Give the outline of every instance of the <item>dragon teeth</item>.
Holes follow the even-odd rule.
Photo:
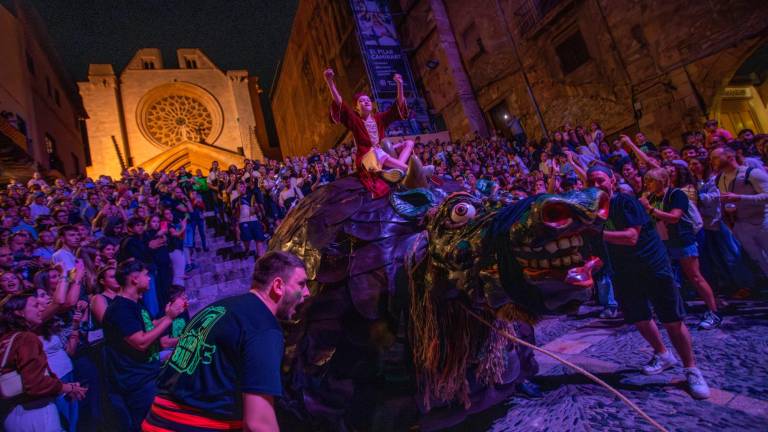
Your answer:
[[[548,260],[546,259],[541,259],[540,261],[539,259],[539,264],[540,268],[544,269],[549,268],[550,264]]]
[[[583,240],[581,236],[575,236],[571,238],[571,245],[575,247],[579,247],[583,245]]]
[[[567,238],[562,238],[558,240],[558,245],[559,249],[567,249],[571,247],[571,243],[569,239]]]
[[[528,260],[520,258],[517,258],[518,262],[524,267],[528,267],[529,262],[528,261]]]
[[[527,252],[529,253],[533,250],[528,246],[523,246],[522,249],[523,252]]]
[[[571,257],[569,256],[565,256],[567,257],[562,257],[562,262],[564,266],[570,266],[571,264]]]
[[[571,260],[573,264],[579,263],[582,262],[582,258],[581,255],[577,254],[573,254],[571,257]]]
[[[562,261],[561,258],[555,258],[551,260],[553,267],[559,267],[562,265]]]
[[[554,242],[550,242],[545,245],[545,249],[550,253],[555,253],[558,249],[558,245]]]
[[[544,249],[541,247],[535,247],[531,249],[533,250],[531,251],[536,252],[540,252]]]

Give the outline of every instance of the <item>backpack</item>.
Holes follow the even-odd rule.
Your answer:
[[[744,185],[751,185],[751,183],[749,180],[751,173],[754,168],[755,167],[747,167],[745,174],[744,181]],[[715,186],[719,188],[721,176],[722,176],[722,173],[718,173],[718,174],[715,179]]]
[[[696,205],[693,201],[689,199],[688,209],[682,215],[681,219],[692,225],[693,230],[694,234],[698,234],[703,227],[704,223],[701,215],[699,210]],[[668,202],[667,201],[668,199],[674,191],[678,190],[685,194],[685,192],[680,189],[676,188],[670,188],[662,202],[665,212],[667,207]]]

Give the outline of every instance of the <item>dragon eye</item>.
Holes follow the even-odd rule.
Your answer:
[[[457,226],[465,224],[472,219],[476,217],[477,213],[475,207],[468,203],[459,203],[452,208],[450,217],[452,224]]]

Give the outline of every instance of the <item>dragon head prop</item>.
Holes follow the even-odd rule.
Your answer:
[[[470,194],[461,192],[450,195],[431,213],[419,245],[427,251],[421,253],[413,252],[406,261],[411,279],[410,328],[414,358],[424,393],[424,402],[461,399],[467,405],[469,388],[466,374],[470,368],[475,370],[477,382],[492,384],[501,382],[509,345],[498,333],[498,329],[509,330],[514,320],[534,322],[540,313],[557,309],[565,304],[589,299],[592,273],[600,264],[599,259],[591,258],[591,239],[607,218],[609,201],[606,194],[594,188],[558,195],[544,194],[524,199],[497,210],[487,208],[483,202]],[[487,329],[466,315],[466,307],[496,323],[496,329]],[[469,365],[467,359],[482,359],[474,365]]]

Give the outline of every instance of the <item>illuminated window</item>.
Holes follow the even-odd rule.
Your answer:
[[[143,69],[149,70],[151,69],[155,69],[154,61],[146,59],[142,60]]]

